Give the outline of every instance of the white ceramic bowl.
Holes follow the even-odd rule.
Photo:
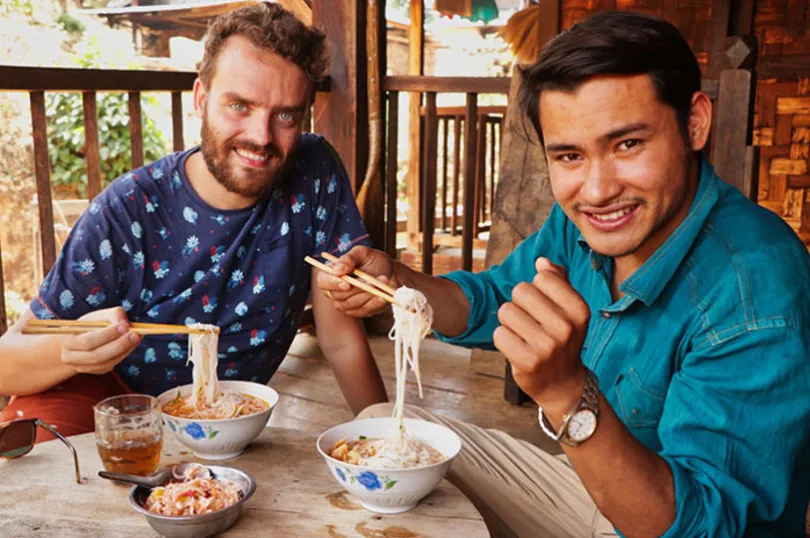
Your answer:
[[[220,388],[227,389],[263,399],[269,404],[269,408],[259,413],[230,419],[212,420],[181,418],[161,412],[164,422],[180,442],[192,450],[197,457],[208,460],[221,460],[233,458],[241,454],[247,445],[262,432],[279,398],[278,393],[270,387],[258,383],[243,381],[219,381]],[[176,397],[178,390],[184,397],[192,392],[192,384],[170,389],[158,396],[160,408]]]
[[[453,460],[461,450],[461,441],[456,433],[443,425],[416,419],[404,419],[407,434],[424,442],[441,452],[447,459],[441,463],[420,467],[400,469],[386,469],[348,464],[330,457],[327,452],[341,439],[349,441],[357,440],[362,436],[369,438],[387,437],[396,433],[396,419],[387,417],[358,420],[338,425],[324,432],[317,440],[317,449],[323,457],[336,481],[370,511],[386,514],[401,513],[414,508],[421,499],[433,491],[443,479]]]

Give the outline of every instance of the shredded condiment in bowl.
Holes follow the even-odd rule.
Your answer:
[[[206,467],[199,465],[190,465],[184,471],[182,476],[176,477],[181,481],[169,483],[165,486],[153,488],[145,503],[145,508],[151,512],[166,516],[184,516],[199,515],[217,511],[233,505],[241,499],[244,494],[237,484],[228,480],[214,478]]]

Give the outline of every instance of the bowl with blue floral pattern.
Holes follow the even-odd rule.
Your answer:
[[[350,441],[391,437],[398,433],[398,420],[387,417],[357,420],[338,425],[324,432],[317,440],[317,448],[337,483],[369,511],[386,514],[402,513],[412,509],[438,486],[461,449],[461,440],[457,434],[443,425],[416,419],[404,418],[404,425],[407,435],[428,445],[446,458],[441,462],[412,467],[395,467],[351,464],[332,457],[329,452],[343,440]]]
[[[244,381],[219,381],[219,387],[260,399],[268,404],[267,408],[257,413],[225,419],[207,419],[185,418],[169,414],[162,410],[166,405],[179,396],[185,398],[192,392],[192,384],[171,389],[158,396],[159,404],[164,424],[171,430],[178,441],[187,447],[199,458],[209,460],[221,460],[234,458],[242,453],[245,449],[264,429],[279,399],[278,393],[266,385]]]

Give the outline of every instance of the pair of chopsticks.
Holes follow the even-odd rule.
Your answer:
[[[80,334],[105,328],[111,325],[108,321],[59,320],[30,320],[22,330],[22,334]],[[144,323],[130,323],[130,331],[142,335],[179,334],[194,334],[207,333],[209,329],[192,327],[183,325]],[[219,334],[219,328],[215,327],[214,332]]]
[[[401,305],[392,297],[396,290],[391,286],[386,284],[369,274],[356,268],[353,272],[356,276],[344,275],[339,277],[344,281],[354,286],[380,298],[396,306],[401,307]],[[306,255],[305,261],[311,265],[325,272],[334,276],[338,276],[331,267]],[[323,258],[333,263],[339,262],[338,258],[327,252],[322,253]]]

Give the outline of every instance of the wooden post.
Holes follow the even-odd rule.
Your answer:
[[[753,69],[756,57],[756,41],[753,36],[728,38],[721,65],[726,68],[720,71],[714,140],[712,147],[711,160],[719,176],[742,191],[744,195],[755,201],[757,197],[757,174],[758,170],[756,150],[750,147],[753,127],[752,123],[756,84]]]
[[[182,111],[182,92],[176,91],[171,94],[172,123],[173,143],[173,150],[176,152],[184,150],[183,114]]]
[[[465,143],[463,205],[464,209],[463,218],[462,243],[462,268],[466,271],[472,271],[473,251],[473,240],[477,230],[477,226],[475,210],[476,170],[476,154],[477,126],[478,109],[477,104],[477,94],[473,93],[466,94]]]
[[[399,91],[390,91],[387,96],[388,106],[388,146],[386,171],[387,175],[386,182],[386,217],[385,221],[386,231],[384,249],[391,258],[396,259],[397,217],[397,200],[398,188],[397,173],[398,151],[399,107]]]
[[[421,202],[420,189],[422,177],[421,173],[422,123],[420,109],[422,98],[421,93],[413,92],[409,96],[409,145],[408,168],[406,176],[407,186],[407,195],[409,204],[406,228],[409,248],[413,248],[416,244],[420,228],[420,214]],[[424,75],[424,0],[411,0],[410,11],[409,45],[409,75]]]
[[[496,190],[491,222],[490,237],[487,245],[486,266],[498,264],[527,236],[541,227],[555,201],[551,191],[543,149],[535,138],[527,142],[524,128],[526,119],[515,105],[520,84],[520,74],[514,71],[508,99],[509,105],[503,121],[501,133],[501,148],[499,163],[499,181]],[[520,405],[529,399],[515,382],[508,363],[500,353],[474,350],[472,354],[471,364],[473,369],[487,374],[504,376],[504,397],[509,403]],[[545,0],[539,4],[541,11],[538,21],[539,26],[537,35],[539,50],[561,30],[561,0]]]
[[[133,169],[143,166],[144,162],[143,136],[142,129],[141,91],[130,91],[128,95],[129,121],[129,128],[131,139],[131,163]]]
[[[4,295],[5,291],[3,274],[2,257],[2,245],[0,245],[0,337],[6,332],[8,328],[7,319],[7,315]]]
[[[368,156],[368,108],[366,86],[366,58],[365,31],[366,19],[365,2],[361,0],[312,0],[313,25],[324,31],[329,42],[331,54],[330,92],[317,92],[314,107],[314,130],[323,135],[334,146],[344,163],[353,189],[357,193],[365,173]]]
[[[96,92],[93,91],[83,92],[83,109],[85,132],[85,159],[87,171],[87,191],[88,199],[91,201],[101,192],[102,188],[100,154],[98,130],[98,118],[97,109]]]
[[[56,257],[55,250],[55,237],[50,178],[50,164],[48,148],[46,114],[44,98],[44,91],[31,91],[30,98],[34,147],[35,167],[42,259],[42,266],[43,274],[47,273],[55,262]]]
[[[422,187],[423,200],[422,249],[422,272],[429,275],[433,273],[433,238],[435,226],[435,210],[437,175],[438,124],[435,92],[427,92],[426,100],[424,162],[424,183]]]

